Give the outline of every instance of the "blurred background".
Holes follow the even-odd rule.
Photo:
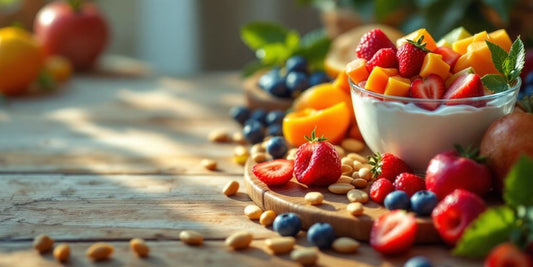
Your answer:
[[[359,0],[163,0],[109,0],[96,2],[105,15],[110,25],[112,36],[106,53],[122,55],[142,60],[150,64],[156,72],[163,74],[188,75],[207,71],[230,70],[238,70],[255,57],[253,52],[244,45],[239,36],[239,30],[241,26],[252,21],[275,21],[288,28],[303,34],[319,28],[326,28],[330,38],[358,24],[376,22],[384,23],[408,32],[423,25],[438,38],[454,27],[462,25],[472,32],[476,32],[482,29],[508,28],[511,35],[521,34],[526,39],[533,35],[533,0],[383,0],[377,1]],[[33,19],[38,10],[49,1],[41,0],[0,0],[0,26],[10,25],[15,22],[19,23],[28,30],[32,29]]]

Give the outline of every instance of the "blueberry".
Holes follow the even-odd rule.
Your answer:
[[[289,92],[291,96],[295,97],[305,90],[309,87],[309,82],[305,73],[299,72],[289,72],[286,77],[286,87]]]
[[[272,69],[261,76],[258,81],[258,86],[262,89],[264,90],[271,85],[273,81],[280,79],[282,76],[279,68],[274,68]]]
[[[236,121],[241,124],[241,125],[245,123],[245,121],[249,119],[250,115],[250,111],[248,107],[244,106],[235,106],[231,108],[229,112],[231,117]]]
[[[279,215],[278,215],[275,219],[273,223],[273,229],[277,232],[282,236],[295,236],[300,232],[302,225],[300,217],[297,214],[293,213],[284,213]]]
[[[330,82],[330,79],[325,72],[319,71],[312,73],[309,78],[309,87],[319,84]]]
[[[401,209],[407,210],[409,207],[409,198],[406,192],[399,190],[397,190],[390,193],[385,197],[384,204],[386,208],[390,210]]]
[[[267,136],[283,136],[282,125],[280,124],[273,124],[269,126],[268,125],[267,132]]]
[[[416,256],[411,258],[405,263],[404,267],[431,267],[432,265],[431,263],[426,257],[422,256]]]
[[[275,136],[271,138],[266,142],[266,150],[274,159],[281,158],[285,155],[288,150],[288,147],[286,142],[284,138],[280,136]]]
[[[298,72],[308,73],[308,63],[306,59],[301,56],[292,56],[286,61],[285,66],[287,73],[295,71]]]
[[[412,210],[418,215],[423,216],[429,216],[436,205],[437,205],[438,201],[436,194],[430,191],[425,190],[421,190],[412,195],[410,199],[410,202]]]
[[[533,85],[533,71],[530,71],[526,76],[525,81],[522,82],[527,86],[528,85]]]
[[[263,125],[259,122],[255,120],[247,120],[243,128],[243,134],[248,142],[252,144],[255,144],[263,141],[264,135],[264,130]]]
[[[330,224],[318,222],[314,224],[308,229],[307,236],[308,241],[321,249],[325,249],[330,247],[335,239],[335,234],[333,228]]]
[[[266,124],[269,125],[277,124],[281,124],[286,113],[280,110],[275,110],[267,113],[265,120]]]
[[[250,120],[254,120],[259,122],[263,125],[266,125],[266,119],[267,113],[265,110],[261,109],[257,109],[253,111],[252,111],[249,118]]]
[[[272,70],[260,77],[258,83],[259,87],[270,94],[274,96],[281,97],[288,97],[290,96],[289,92],[286,87],[285,82],[286,84],[286,79],[279,74],[279,71]]]

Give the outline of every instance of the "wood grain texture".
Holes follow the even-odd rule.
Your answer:
[[[147,243],[150,247],[150,257],[143,259],[139,258],[131,251],[127,242],[109,242],[116,248],[110,260],[95,264],[85,256],[86,249],[93,243],[85,242],[68,243],[71,247],[71,258],[67,265],[74,266],[217,266],[301,266],[291,260],[289,254],[275,255],[266,247],[263,240],[254,240],[249,248],[236,251],[227,248],[222,241],[208,241],[198,248],[185,245],[179,241],[148,241]],[[359,266],[363,267],[378,266],[402,266],[411,257],[422,254],[427,255],[430,260],[438,266],[459,266],[463,267],[480,266],[479,262],[463,259],[459,262],[457,258],[449,257],[449,251],[435,246],[415,247],[407,253],[394,257],[385,257],[376,252],[367,245],[363,244],[356,253],[348,254],[341,254],[328,249],[319,252],[317,266]],[[50,253],[40,255],[31,248],[31,242],[0,243],[0,266],[62,266],[55,261]],[[309,247],[304,237],[300,236],[297,241],[296,248]]]
[[[197,164],[204,156],[217,160],[222,171],[235,174],[242,174],[242,167],[232,162],[231,157],[234,144],[220,145],[215,149],[207,140],[208,133],[216,129],[224,129],[231,133],[241,131],[239,125],[231,120],[227,113],[231,106],[243,103],[241,85],[238,75],[214,74],[186,79],[179,79],[167,77],[154,77],[139,79],[127,77],[91,76],[77,76],[62,90],[53,95],[14,99],[0,106],[0,172],[55,173],[184,173],[205,174],[210,173]]]
[[[256,162],[249,160],[245,168],[244,183],[249,196],[256,204],[265,210],[271,209],[279,214],[289,212],[297,213],[302,218],[302,226],[306,229],[316,222],[326,222],[332,225],[335,230],[336,235],[352,237],[358,240],[369,241],[373,221],[389,211],[382,206],[370,200],[364,206],[364,214],[359,216],[353,216],[346,211],[346,206],[350,203],[345,194],[340,195],[334,194],[328,191],[327,187],[307,187],[297,182],[294,178],[284,185],[271,187],[265,184],[252,174],[252,169]],[[431,219],[427,218],[417,218],[418,227],[416,239],[416,243],[437,243],[441,242],[440,238],[433,225]],[[304,197],[307,192],[321,192],[324,196],[324,203],[316,206],[305,203]]]

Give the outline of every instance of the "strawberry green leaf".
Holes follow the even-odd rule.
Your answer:
[[[502,92],[509,89],[509,85],[504,77],[498,74],[487,74],[481,78],[483,85],[493,92],[498,93],[498,92]]]
[[[518,37],[513,43],[510,50],[509,55],[509,62],[512,68],[512,70],[507,73],[506,74],[510,82],[511,81],[512,81],[518,77],[525,64],[525,50],[524,45],[520,38]]]
[[[491,249],[497,245],[508,240],[511,233],[516,228],[515,221],[515,214],[513,210],[506,206],[489,209],[480,215],[466,230],[453,251],[453,255],[478,258],[486,256]]]
[[[504,191],[503,196],[506,204],[512,207],[525,206],[533,206],[533,198],[531,195],[530,189],[533,188],[533,179],[531,179],[533,176],[533,159],[525,155],[521,155],[516,164],[512,168],[507,176],[504,181]]]
[[[494,65],[497,70],[506,77],[506,71],[505,67],[508,56],[507,52],[502,48],[496,44],[493,43],[489,41],[485,41],[491,53],[491,57]]]

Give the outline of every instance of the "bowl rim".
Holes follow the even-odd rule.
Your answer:
[[[496,99],[502,96],[504,96],[518,92],[521,86],[521,78],[517,77],[515,84],[508,89],[504,91],[487,95],[475,97],[460,98],[454,99],[426,99],[388,95],[383,94],[368,90],[356,84],[350,79],[348,79],[350,86],[350,90],[353,94],[355,89],[367,95],[380,99],[388,101],[404,102],[415,103],[427,103],[450,104],[456,103],[459,104],[465,104],[465,102],[469,102],[488,101]]]

